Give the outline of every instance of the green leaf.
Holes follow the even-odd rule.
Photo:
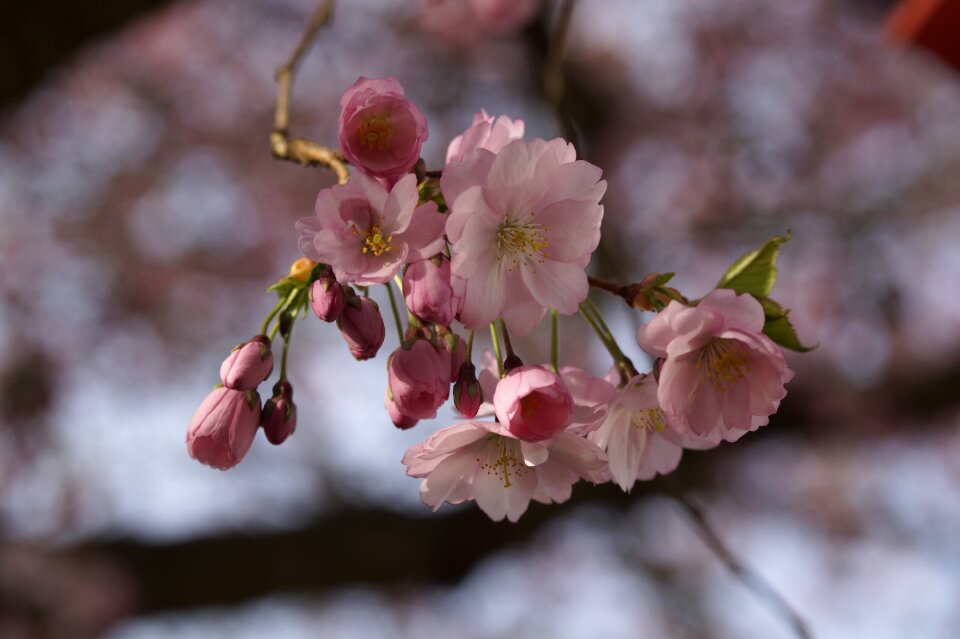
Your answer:
[[[772,341],[785,348],[800,352],[808,352],[817,348],[819,344],[812,346],[805,346],[800,342],[795,330],[788,318],[786,313],[774,319],[768,318],[763,328],[763,333],[767,335]]]
[[[750,252],[744,255],[731,265],[718,283],[716,288],[726,288],[734,290],[739,294],[748,293],[753,295],[759,299],[764,298],[771,292],[775,284],[777,276],[777,269],[776,265],[780,247],[791,239],[791,235],[789,231],[786,235],[774,236],[759,249]]]

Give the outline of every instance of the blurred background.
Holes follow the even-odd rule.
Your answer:
[[[821,348],[789,359],[797,374],[771,426],[732,445],[687,454],[674,475],[635,487],[632,494],[581,484],[563,507],[534,504],[517,525],[491,523],[471,504],[429,512],[399,462],[404,449],[453,419],[452,409],[406,433],[395,430],[381,407],[392,330],[379,359],[355,364],[334,327],[310,319],[296,332],[290,367],[301,417],[296,435],[278,448],[259,437],[244,463],[225,474],[197,464],[184,451],[185,426],[233,344],[251,337],[273,301],[264,291],[298,256],[293,221],[311,213],[316,191],[333,183],[330,173],[272,160],[268,145],[275,98],[273,71],[289,56],[315,4],[310,0],[132,0],[77,3],[37,0],[0,10],[0,638],[165,637],[550,637],[771,639],[795,636],[782,613],[744,586],[702,541],[688,513],[667,495],[682,491],[697,503],[735,556],[782,594],[818,638],[955,638],[960,630],[960,76],[941,56],[893,40],[883,26],[895,3],[886,0],[581,0],[574,5],[566,56],[563,107],[578,131],[582,152],[608,179],[603,245],[594,260],[595,273],[626,283],[652,272],[676,271],[676,286],[692,297],[706,293],[733,258],[791,228],[774,297],[789,308],[802,339]],[[293,90],[292,133],[335,146],[339,95],[360,75],[397,77],[430,121],[426,164],[439,169],[448,143],[480,108],[525,119],[529,137],[554,137],[560,130],[543,86],[545,38],[559,8],[552,1],[515,28],[485,31],[470,17],[466,0],[342,2],[304,60]],[[597,295],[625,346],[641,315]],[[601,372],[608,366],[603,353],[567,347],[560,356]],[[546,359],[547,330],[518,346],[528,360]],[[564,344],[589,343],[575,317],[563,321]]]

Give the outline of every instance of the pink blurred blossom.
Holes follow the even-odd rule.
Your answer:
[[[400,413],[415,419],[424,419],[436,417],[437,409],[449,398],[450,384],[450,355],[443,347],[437,348],[429,340],[421,339],[414,342],[409,348],[399,347],[391,354],[388,363],[388,385],[393,402]]]
[[[521,441],[497,422],[467,421],[439,430],[424,442],[408,449],[403,459],[409,476],[423,478],[420,489],[421,501],[436,510],[445,502],[456,504],[475,498],[478,506],[492,519],[499,521],[505,517],[514,523],[525,512],[531,499],[544,503],[561,503],[570,498],[573,484],[582,478],[589,479],[601,472],[605,465],[605,455],[594,443],[571,433],[561,432],[549,440],[538,442]]]
[[[264,335],[256,335],[249,341],[234,348],[231,353],[223,362],[220,368],[220,375],[222,383],[228,388],[236,390],[254,390],[269,376],[273,369],[273,356],[271,351],[269,338]]]
[[[660,405],[680,433],[691,439],[703,438],[707,442],[734,441],[747,432],[766,424],[786,394],[784,385],[793,375],[780,348],[761,332],[764,324],[764,312],[759,302],[750,295],[738,295],[729,289],[716,289],[702,299],[696,307],[689,307],[673,301],[648,324],[638,329],[638,343],[648,353],[665,359],[660,372],[658,394]]]
[[[440,185],[451,211],[445,229],[452,246],[452,271],[455,291],[463,297],[460,319],[467,328],[481,328],[501,315],[511,332],[526,336],[551,307],[565,314],[575,313],[589,291],[585,269],[599,241],[603,207],[598,204],[606,188],[599,168],[576,159],[574,147],[559,138],[546,142],[538,139],[528,143],[521,140],[512,141],[496,154],[481,148],[468,153],[461,162],[447,165]]]
[[[403,282],[404,299],[409,310],[423,321],[444,326],[450,325],[459,309],[459,299],[455,297],[451,286],[450,263],[449,259],[441,254],[428,259],[410,263],[404,271]]]
[[[451,44],[468,47],[487,37],[507,35],[519,31],[531,21],[540,5],[540,0],[424,0],[420,23],[423,29],[433,35]]]
[[[218,386],[203,400],[190,421],[186,437],[187,450],[190,456],[204,464],[222,470],[226,470],[238,464],[246,454],[251,446],[260,422],[261,410],[259,394],[252,390],[243,391]]]
[[[682,453],[681,438],[670,426],[667,417],[660,408],[657,396],[657,384],[652,376],[642,375],[633,378],[618,392],[598,428],[587,436],[607,453],[609,470],[613,480],[625,491],[629,492],[636,480],[651,480],[657,473],[666,474],[677,468]]]
[[[344,309],[337,321],[337,325],[354,358],[358,360],[365,360],[374,357],[383,343],[385,336],[385,327],[378,305],[372,299],[354,296],[345,305]]]
[[[495,118],[482,109],[474,115],[472,125],[462,134],[455,137],[449,144],[446,157],[446,163],[462,161],[465,155],[471,151],[481,148],[496,153],[502,149],[510,141],[522,139],[524,135],[524,121],[519,119],[513,120],[504,115]]]
[[[428,129],[426,120],[419,108],[404,96],[404,89],[397,80],[391,77],[383,78],[372,78],[360,77],[342,96],[340,101],[342,108],[339,121],[339,140],[344,156],[350,163],[371,176],[393,180],[408,172],[418,160],[422,144],[428,137]]]
[[[404,264],[425,259],[437,254],[444,246],[443,233],[446,217],[438,212],[433,201],[419,205],[416,177],[410,174],[398,181],[389,192],[377,180],[356,172],[347,184],[334,186],[320,191],[316,203],[316,215],[298,220],[295,226],[299,232],[299,246],[304,255],[316,261],[330,264],[339,283],[350,282],[365,286],[389,281]]]
[[[541,366],[525,365],[511,370],[499,381],[493,395],[493,403],[497,418],[509,432],[520,439],[527,441],[541,441],[552,437],[570,425],[573,412],[573,400],[569,391],[559,375]]]

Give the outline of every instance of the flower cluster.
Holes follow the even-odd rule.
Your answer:
[[[567,140],[524,139],[524,122],[479,111],[470,127],[450,142],[442,171],[425,171],[418,155],[428,133],[426,120],[394,78],[360,79],[342,95],[339,137],[343,155],[355,169],[348,181],[319,191],[314,214],[296,222],[303,257],[273,288],[281,298],[255,338],[234,350],[221,367],[222,384],[201,403],[186,436],[191,457],[222,470],[240,462],[261,424],[269,441],[278,445],[293,432],[297,416],[285,363],[293,324],[309,307],[321,321],[335,322],[355,359],[374,358],[384,341],[384,319],[368,292],[377,284],[387,287],[400,345],[388,356],[384,409],[397,428],[410,429],[421,420],[433,418],[452,395],[455,410],[466,420],[438,430],[403,455],[408,475],[421,479],[421,500],[432,508],[474,500],[492,519],[517,521],[533,500],[546,503],[567,501],[576,481],[613,482],[628,492],[635,483],[675,470],[685,448],[709,448],[765,425],[784,397],[792,374],[780,346],[802,350],[782,308],[770,298],[777,252],[788,237],[778,237],[738,260],[709,294],[693,302],[666,284],[672,275],[649,275],[636,284],[621,286],[587,277],[587,268],[600,241],[605,185],[599,168],[579,158]],[[637,332],[635,344],[655,362],[649,373],[638,372],[588,295],[592,285],[620,296],[631,306],[658,313]],[[603,377],[559,363],[557,315],[579,313],[612,357],[612,369]],[[528,335],[550,311],[553,350],[548,364],[528,364],[513,348],[510,337]],[[269,344],[278,332],[285,339],[279,381],[262,412],[256,389],[270,374],[274,363]],[[473,356],[474,331],[491,328],[494,350],[485,354],[478,369]]]

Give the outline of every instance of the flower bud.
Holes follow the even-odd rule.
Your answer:
[[[253,390],[270,375],[273,369],[273,357],[270,347],[270,340],[264,335],[256,335],[248,342],[237,345],[221,365],[220,372],[221,380],[225,387],[236,390]]]
[[[305,257],[301,257],[294,262],[289,269],[288,278],[301,283],[306,283],[317,264],[314,260]]]
[[[280,380],[274,385],[272,397],[264,404],[261,422],[267,439],[271,444],[278,445],[282,443],[295,431],[297,418],[297,410],[293,400],[293,388],[287,380]]]
[[[260,422],[261,409],[259,395],[253,390],[241,391],[218,386],[202,402],[191,419],[186,436],[187,449],[190,456],[204,464],[222,470],[230,469],[241,461],[251,446]]]
[[[385,326],[377,304],[370,298],[353,296],[346,304],[337,322],[338,327],[352,354],[358,360],[365,360],[374,357],[383,343],[385,336]]]
[[[417,419],[404,414],[398,409],[392,397],[389,388],[385,392],[385,396],[384,401],[386,409],[392,421],[397,428],[404,430],[414,427],[418,423]]]
[[[472,419],[476,416],[483,401],[483,393],[477,377],[474,365],[469,362],[465,362],[461,365],[453,390],[454,405],[461,416],[467,419]]]
[[[417,340],[408,348],[399,347],[391,355],[388,361],[388,385],[396,407],[403,414],[417,419],[436,418],[437,410],[449,397],[450,382],[449,375],[449,353],[426,340]]]
[[[311,286],[310,293],[310,306],[318,318],[327,322],[335,322],[343,311],[345,301],[342,287],[338,282],[330,269],[326,269]]]
[[[407,266],[403,276],[404,299],[409,310],[423,321],[448,327],[452,322],[458,309],[451,284],[450,261],[445,255],[439,255],[429,259],[416,261]]]
[[[573,411],[573,398],[559,375],[540,366],[528,365],[512,369],[499,381],[494,392],[493,403],[497,418],[514,436],[527,441],[539,441],[551,438],[566,428],[571,422]]]

